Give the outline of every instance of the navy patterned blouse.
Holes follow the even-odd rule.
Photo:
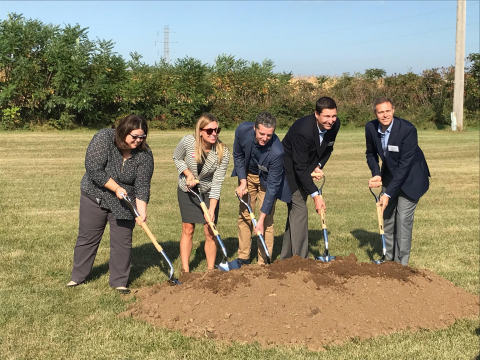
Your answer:
[[[95,134],[88,146],[85,158],[85,164],[86,172],[81,181],[81,190],[87,194],[90,198],[95,198],[101,207],[110,210],[116,219],[134,219],[134,216],[124,202],[118,199],[113,192],[103,187],[110,177],[126,190],[130,198],[134,199],[137,198],[148,203],[150,195],[150,184],[154,168],[154,162],[153,155],[150,149],[143,151],[134,149],[131,153],[131,157],[124,161],[121,151],[117,148],[114,142],[115,134],[115,129],[103,129]]]

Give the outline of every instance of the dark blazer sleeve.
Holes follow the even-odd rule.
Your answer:
[[[276,138],[270,150],[269,158],[266,192],[264,200],[261,208],[261,212],[268,214],[271,212],[276,199],[280,194],[284,179],[283,156],[283,147],[280,141]]]
[[[388,185],[386,189],[386,193],[392,197],[397,196],[411,169],[415,159],[415,155],[418,147],[418,142],[417,131],[414,126],[410,126],[402,136],[401,146],[401,150],[399,154],[398,165],[393,173],[393,178]],[[394,135],[393,132],[390,136]]]
[[[238,176],[238,180],[247,178],[246,159],[246,148],[253,140],[249,131],[253,129],[253,123],[249,122],[247,123],[243,123],[238,126],[235,132],[233,150],[234,168],[231,176]]]
[[[307,155],[313,149],[315,149],[315,143],[313,137],[315,135],[310,132],[309,136],[302,132],[293,133],[292,140],[292,150],[293,168],[300,186],[309,194],[310,194],[318,190],[310,174],[315,166],[312,169],[312,166]]]
[[[366,146],[366,156],[367,164],[373,176],[380,176],[381,174],[379,163],[379,153],[378,155],[375,139],[376,134],[378,125],[374,121],[370,121],[370,122],[366,124],[365,130]]]
[[[340,121],[338,118],[332,129],[325,134],[321,145],[318,148],[319,140],[319,135],[314,116],[311,125],[305,126],[299,131],[294,133],[292,144],[292,155],[294,171],[301,187],[309,194],[311,194],[318,190],[310,174],[320,163],[323,168],[327,162],[333,150],[333,145],[340,127]]]

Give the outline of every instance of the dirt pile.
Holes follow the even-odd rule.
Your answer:
[[[130,316],[144,320],[156,326],[179,330],[186,335],[244,342],[258,342],[263,345],[303,345],[313,350],[320,350],[325,344],[338,344],[353,338],[367,338],[402,330],[433,329],[450,326],[457,318],[473,318],[479,316],[479,298],[457,287],[450,282],[427,270],[417,270],[390,262],[379,265],[358,262],[353,254],[328,263],[296,257],[279,261],[267,266],[253,265],[225,273],[218,270],[204,273],[183,274],[181,286],[170,286],[165,283],[136,291],[137,302],[121,316]]]

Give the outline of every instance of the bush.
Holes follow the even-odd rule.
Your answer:
[[[44,24],[36,20],[24,19],[22,15],[10,14],[0,24],[0,94],[1,128],[6,129],[47,126],[62,129],[77,127],[103,127],[112,125],[116,119],[126,114],[136,113],[147,118],[152,128],[191,128],[202,112],[213,112],[225,127],[234,127],[244,121],[253,121],[259,112],[268,111],[277,117],[278,127],[289,127],[296,119],[313,112],[316,100],[321,96],[330,96],[336,100],[340,118],[345,126],[362,126],[373,117],[371,105],[376,97],[387,96],[396,104],[396,113],[422,127],[449,127],[453,96],[453,67],[428,69],[421,74],[412,73],[387,75],[383,69],[371,68],[360,74],[345,73],[339,77],[318,76],[307,80],[293,79],[291,73],[274,73],[274,63],[267,59],[261,63],[238,59],[231,55],[219,55],[212,67],[190,57],[176,60],[173,65],[163,61],[152,66],[143,63],[139,53],[130,53],[131,60],[127,61],[113,51],[114,42],[105,40],[90,41],[85,27],[67,25],[63,27]],[[480,54],[474,53],[468,56],[469,65],[465,74],[465,125],[478,126],[480,115]]]

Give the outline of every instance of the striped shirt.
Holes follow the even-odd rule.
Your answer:
[[[221,187],[225,177],[229,161],[229,150],[224,146],[223,156],[220,163],[214,145],[208,154],[202,167],[200,174],[198,174],[197,167],[197,162],[195,158],[195,139],[193,135],[186,135],[181,139],[173,153],[173,158],[179,175],[178,184],[182,191],[187,192],[186,182],[185,178],[182,174],[188,168],[199,181],[199,189],[201,193],[206,193],[210,192],[210,198],[216,199],[220,198]]]

